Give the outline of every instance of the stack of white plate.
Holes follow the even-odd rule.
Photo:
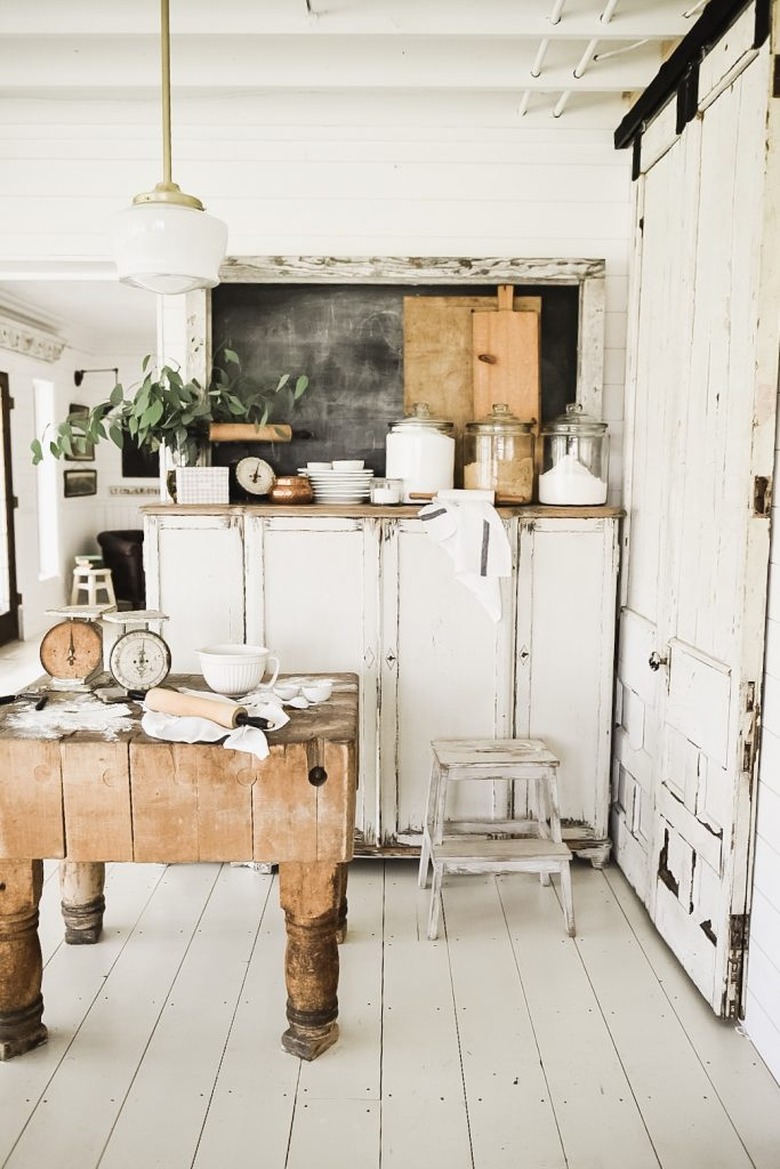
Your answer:
[[[312,482],[316,503],[359,503],[369,498],[370,484],[374,474],[372,470],[347,471],[335,469],[316,470],[307,468],[299,468],[299,474],[306,475]]]

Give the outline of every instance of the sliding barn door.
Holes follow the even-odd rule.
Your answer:
[[[766,193],[766,115],[770,58],[766,49],[677,136],[673,109],[664,111],[643,138],[643,168],[637,187],[637,239],[629,365],[627,569],[623,585],[612,828],[617,858],[646,904],[656,926],[717,1013],[732,1017],[739,1012],[743,954],[746,941],[757,719],[762,668],[777,363],[776,302],[769,315],[775,335],[774,366],[765,360],[761,304],[776,279],[762,234]]]

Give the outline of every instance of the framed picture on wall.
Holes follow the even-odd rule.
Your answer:
[[[94,461],[94,444],[85,438],[77,436],[73,438],[72,447],[72,453],[63,455],[66,461]],[[84,405],[71,403],[69,406],[69,413],[72,414],[88,416],[89,411],[88,407]]]
[[[95,495],[97,491],[97,471],[93,469],[87,469],[79,470],[73,469],[64,471],[64,494],[66,498],[71,497]]]

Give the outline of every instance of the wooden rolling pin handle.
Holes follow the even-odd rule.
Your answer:
[[[497,359],[495,355],[489,354],[478,354],[478,360],[492,365],[497,363]]]
[[[229,729],[235,728],[241,715],[247,715],[246,708],[237,704],[185,694],[161,687],[156,687],[147,692],[145,702],[148,709],[159,712],[173,715],[205,718]]]

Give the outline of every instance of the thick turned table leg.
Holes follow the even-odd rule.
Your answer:
[[[46,1042],[47,1031],[42,1022],[43,1002],[41,991],[42,975],[42,959],[38,933],[38,910],[43,882],[43,865],[41,860],[16,861],[0,860],[0,1060],[8,1060]]]
[[[59,874],[61,897],[61,908],[65,929],[65,941],[69,944],[92,944],[98,941],[102,931],[105,902],[103,893],[105,880],[105,864],[101,862],[77,862],[64,860],[59,863]]]
[[[337,865],[339,885],[338,888],[338,899],[337,941],[340,945],[346,940],[347,930],[347,916],[348,912],[347,891],[348,863],[344,862]]]
[[[288,1028],[281,1039],[285,1051],[311,1061],[334,1043],[338,1036],[337,1016],[338,1012],[337,993],[339,966],[337,932],[343,885],[340,864],[283,862],[279,864],[280,901],[286,917],[287,943],[285,959]]]

